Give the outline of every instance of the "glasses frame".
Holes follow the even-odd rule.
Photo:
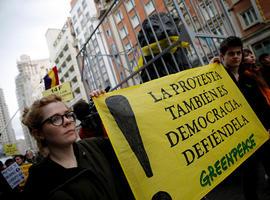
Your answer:
[[[76,116],[74,112],[73,111],[69,111],[64,114],[63,115],[59,114],[55,114],[49,117],[42,122],[41,125],[42,126],[46,123],[48,122],[53,125],[56,126],[62,126],[64,123],[64,117],[69,120],[70,120],[69,116],[72,116],[73,117],[73,121],[70,122],[75,122],[76,120]],[[61,118],[61,124],[55,124],[52,119],[55,117],[56,116],[62,117]]]

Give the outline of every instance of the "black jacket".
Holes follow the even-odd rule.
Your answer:
[[[134,199],[130,189],[125,178],[112,148],[108,140],[100,138],[93,138],[86,140],[82,140],[74,144],[74,150],[78,164],[77,168],[66,169],[48,158],[44,159],[41,163],[30,168],[29,176],[25,188],[25,195],[29,198],[37,197],[35,199],[80,200],[123,200]]]
[[[265,98],[260,90],[260,88],[257,82],[253,79],[243,74],[240,74],[238,84],[241,91],[252,108],[266,129],[270,129],[270,107],[267,102]]]
[[[248,77],[244,76],[243,72],[239,70],[239,80],[237,81],[233,74],[226,68],[225,68],[227,72],[234,82],[238,87],[251,107],[266,129],[270,129],[270,120],[269,122],[270,114],[270,108],[268,104],[266,103],[265,99],[260,90],[255,80],[252,79]],[[242,67],[241,65],[239,69],[243,69],[243,65]]]

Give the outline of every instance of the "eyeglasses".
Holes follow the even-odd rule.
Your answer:
[[[74,113],[72,112],[68,112],[62,115],[58,114],[56,114],[44,120],[41,124],[41,126],[47,122],[51,123],[52,125],[59,126],[63,125],[64,121],[64,117],[69,120],[69,121],[74,122],[76,121],[76,117]]]

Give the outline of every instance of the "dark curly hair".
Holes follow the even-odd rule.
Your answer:
[[[62,98],[60,96],[54,95],[51,95],[44,97],[39,100],[37,100],[28,108],[24,108],[24,110],[21,121],[28,129],[31,135],[36,139],[38,147],[39,147],[40,151],[42,151],[42,148],[46,147],[46,143],[40,139],[40,137],[37,132],[37,131],[34,130],[40,130],[43,117],[41,110],[43,107],[53,102],[62,102]]]
[[[234,47],[241,47],[241,49],[243,48],[243,44],[241,38],[234,36],[230,36],[228,37],[222,41],[221,45],[220,43],[220,47],[219,49],[221,54],[224,55],[225,55],[229,48]]]

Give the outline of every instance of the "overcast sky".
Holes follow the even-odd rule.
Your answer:
[[[70,0],[0,0],[0,46],[1,44],[0,53],[0,87],[3,89],[7,105],[8,105],[10,116],[13,116],[18,107],[15,90],[15,78],[18,73],[16,65],[16,62],[22,54],[26,54],[30,56],[32,60],[48,58],[49,55],[45,37],[45,34],[48,28],[57,28],[61,29],[64,24],[66,19],[69,15],[70,7]],[[13,121],[13,127],[16,133],[16,138],[23,138],[20,128],[19,115],[18,113]]]

